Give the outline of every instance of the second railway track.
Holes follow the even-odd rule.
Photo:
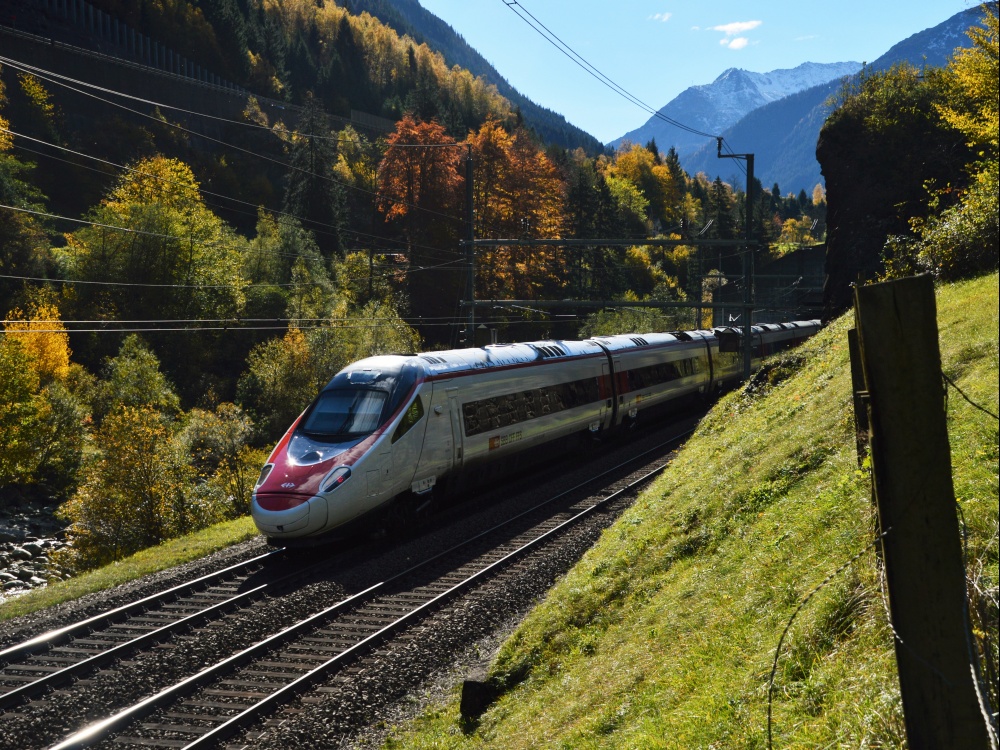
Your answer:
[[[369,586],[349,581],[316,581],[280,597],[262,599],[188,635],[167,640],[129,662],[117,662],[93,676],[22,706],[8,708],[0,732],[0,747],[82,747],[101,742],[107,747],[208,747],[231,742],[278,747],[290,740],[284,735],[308,716],[330,711],[346,715],[319,722],[323,733],[354,730],[366,704],[382,702],[411,684],[394,677],[380,678],[378,663],[415,661],[419,673],[440,664],[442,657],[426,655],[477,633],[480,627],[461,624],[451,638],[444,634],[476,610],[489,611],[488,621],[502,619],[511,606],[527,606],[579,557],[630,498],[620,496],[594,507],[593,499],[576,487],[576,498],[566,497],[560,508],[530,511],[426,561]],[[42,723],[54,713],[66,716],[64,724]],[[549,539],[549,551],[538,555],[539,538]],[[208,640],[227,648],[198,647]],[[586,509],[572,524],[554,529]],[[86,734],[78,731],[84,721],[92,725]],[[198,670],[192,667],[198,658],[204,659]],[[315,606],[324,600],[332,606]]]

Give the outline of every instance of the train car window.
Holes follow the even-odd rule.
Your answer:
[[[568,409],[601,401],[597,377],[581,380],[489,398],[463,404],[462,409],[465,433],[469,437]]]
[[[719,351],[714,354],[714,363],[716,368],[725,368],[730,367],[735,368],[741,363],[741,355],[737,353],[723,352]]]
[[[302,423],[301,430],[306,436],[317,439],[335,440],[356,438],[368,435],[379,426],[381,414],[388,395],[385,391],[367,388],[325,390],[313,404]]]
[[[410,364],[404,364],[397,375],[390,379],[384,378],[379,381],[378,385],[387,385],[392,391],[383,416],[383,421],[387,421],[396,411],[410,393],[417,380],[418,369]]]
[[[633,391],[654,386],[684,377],[693,375],[702,371],[702,363],[700,358],[695,357],[682,360],[677,360],[634,369],[626,371],[626,387],[628,391]]]
[[[418,395],[407,409],[392,436],[391,442],[394,443],[409,431],[413,426],[417,424],[424,415],[424,411],[421,398]]]

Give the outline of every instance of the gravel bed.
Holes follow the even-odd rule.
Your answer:
[[[345,592],[335,583],[313,583],[280,597],[263,599],[247,609],[230,614],[210,627],[197,629],[186,635],[175,636],[160,646],[136,655],[129,660],[97,674],[94,679],[76,683],[70,688],[6,713],[0,725],[0,750],[24,750],[48,747],[92,721],[105,718],[112,713],[191,675],[251,645],[259,640],[312,614],[317,608],[341,600]]]
[[[157,592],[227,567],[265,553],[270,549],[261,535],[191,562],[149,575],[107,590],[85,595],[79,598],[0,623],[0,649],[19,643],[41,633],[70,624],[141,599]]]

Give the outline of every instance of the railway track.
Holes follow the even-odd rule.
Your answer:
[[[263,596],[268,584],[245,587],[252,574],[285,550],[275,550],[76,623],[44,633],[0,652],[0,710],[12,707],[25,700],[165,639],[172,634],[203,623]]]
[[[279,631],[96,722],[53,746],[61,749],[91,746],[108,738],[107,747],[215,747],[252,726],[256,735],[267,730],[267,718],[303,694],[310,696],[299,700],[316,702],[337,691],[358,672],[358,664],[389,644],[419,643],[421,623],[482,587],[484,582],[502,580],[516,565],[616,503],[627,503],[622,497],[635,494],[658,470],[595,501],[566,502],[565,498],[582,490],[579,486],[437,555],[314,612]],[[235,571],[224,584],[214,583],[207,598],[221,597],[213,606],[227,606],[224,598],[242,585]],[[161,629],[155,619],[140,615],[139,627],[156,628],[139,637],[147,637]],[[18,663],[23,666],[60,648],[72,648],[79,639],[53,648]],[[264,595],[259,586],[238,593],[249,601]],[[102,659],[115,666],[117,657],[112,655]],[[40,646],[24,647],[20,653],[29,653]],[[562,499],[564,506],[557,512],[551,511]],[[286,719],[270,719],[272,726]]]

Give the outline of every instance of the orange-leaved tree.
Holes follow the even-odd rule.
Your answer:
[[[466,142],[471,149],[474,167],[474,200],[477,236],[495,238],[558,238],[563,222],[563,185],[556,168],[522,127],[509,134],[499,122],[489,118],[479,130],[470,134]],[[560,253],[551,249],[533,248],[523,245],[513,245],[490,250],[478,255],[477,294],[496,298],[508,296],[530,298],[560,289],[564,279]]]
[[[408,287],[413,314],[426,318],[450,317],[455,314],[463,281],[458,242],[463,224],[463,179],[458,168],[463,151],[437,122],[423,122],[408,114],[397,123],[396,131],[388,138],[386,153],[378,169],[378,206],[388,222],[400,223],[407,246],[409,265]],[[427,328],[421,333],[432,338],[442,329]],[[437,335],[439,340],[447,337]]]

